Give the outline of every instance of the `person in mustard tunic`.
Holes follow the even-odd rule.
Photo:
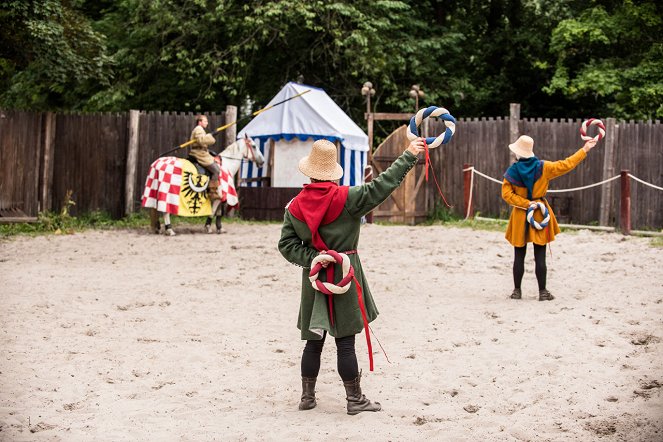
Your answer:
[[[365,411],[380,411],[380,403],[369,401],[362,393],[355,347],[355,336],[365,329],[364,319],[370,323],[379,315],[361,264],[358,248],[361,218],[387,199],[417,162],[417,155],[424,150],[424,138],[417,138],[411,142],[405,151],[383,173],[367,184],[351,187],[338,185],[336,181],[342,177],[343,171],[337,160],[337,147],[326,139],[313,142],[311,153],[299,161],[299,170],[312,180],[286,207],[278,249],[286,260],[303,268],[300,304],[297,326],[301,331],[301,339],[306,341],[301,360],[302,392],[299,410],[309,410],[316,406],[315,387],[320,367],[321,352],[327,335],[334,336],[337,349],[337,369],[345,388],[348,414],[352,415]],[[326,250],[333,250],[347,255],[354,270],[354,280],[346,293],[331,296],[314,289],[309,279],[310,267],[314,258]],[[340,264],[327,268],[332,274],[319,273],[319,280],[333,283],[341,280],[343,273]]]
[[[205,129],[208,125],[208,117],[199,114],[196,118],[196,125],[191,133],[190,140],[195,141],[191,146],[190,156],[196,159],[198,163],[212,173],[208,186],[209,192],[210,200],[216,200],[220,199],[218,192],[220,168],[218,164],[214,161],[214,157],[209,152],[209,147],[216,142],[212,134],[206,133]]]
[[[553,300],[554,296],[546,288],[547,269],[545,259],[546,245],[555,239],[555,235],[561,232],[551,207],[545,197],[551,180],[569,172],[585,159],[588,153],[596,144],[595,140],[589,140],[574,154],[563,160],[551,162],[539,160],[533,153],[534,141],[531,137],[524,135],[508,147],[516,156],[517,161],[505,171],[502,187],[502,198],[513,207],[505,235],[506,239],[514,246],[515,253],[513,267],[514,290],[511,295],[511,299],[522,299],[521,283],[524,273],[524,263],[527,243],[532,242],[534,248],[535,270],[539,291],[539,301]],[[537,205],[537,202],[543,202],[549,212],[550,218],[548,225],[541,231],[527,223],[526,214],[530,205]],[[540,210],[534,210],[534,219],[540,223],[543,219],[543,215]]]

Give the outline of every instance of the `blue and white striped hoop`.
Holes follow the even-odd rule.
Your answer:
[[[450,114],[448,110],[441,107],[431,106],[425,109],[419,110],[415,116],[411,118],[410,122],[407,129],[407,136],[409,140],[413,140],[419,137],[418,128],[423,120],[430,117],[435,117],[443,120],[446,127],[445,132],[436,137],[426,137],[426,143],[429,148],[435,148],[442,144],[447,144],[452,138],[455,132],[456,119]]]
[[[545,204],[539,201],[538,201],[528,207],[526,216],[527,220],[532,226],[538,230],[544,229],[549,223],[550,219],[550,215],[548,210]],[[544,218],[540,223],[536,221],[533,216],[536,209],[540,210]]]

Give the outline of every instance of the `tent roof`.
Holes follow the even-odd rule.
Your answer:
[[[368,137],[358,125],[353,122],[350,118],[327,94],[323,89],[291,82],[286,84],[270,102],[268,106],[308,90],[310,91],[300,97],[296,98],[258,115],[252,120],[236,135],[240,139],[246,132],[251,138],[268,137],[278,140],[283,138],[290,139],[296,137],[302,140],[312,137],[316,139],[324,138],[339,139],[346,149],[368,151]]]

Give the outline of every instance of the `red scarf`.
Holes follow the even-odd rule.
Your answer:
[[[289,212],[297,219],[305,223],[311,232],[312,238],[312,244],[316,249],[320,251],[329,249],[320,235],[318,231],[319,227],[330,223],[337,219],[341,213],[345,205],[349,189],[349,186],[339,186],[332,182],[320,182],[305,185],[303,190],[293,199],[288,208]]]

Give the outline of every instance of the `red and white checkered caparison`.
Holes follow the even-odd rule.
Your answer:
[[[176,157],[163,157],[156,160],[152,163],[145,185],[142,201],[142,206],[148,208],[155,208],[157,211],[177,215],[179,210],[179,196],[182,180],[182,168],[180,164],[181,159]]]
[[[180,193],[182,181],[182,162],[187,160],[175,157],[164,157],[156,160],[152,163],[145,185],[142,200],[142,206],[146,208],[154,208],[160,212],[169,213],[174,215],[178,215],[180,203]],[[238,198],[233,179],[230,173],[221,165],[221,171],[219,175],[219,193],[222,201],[233,207],[238,205]]]

